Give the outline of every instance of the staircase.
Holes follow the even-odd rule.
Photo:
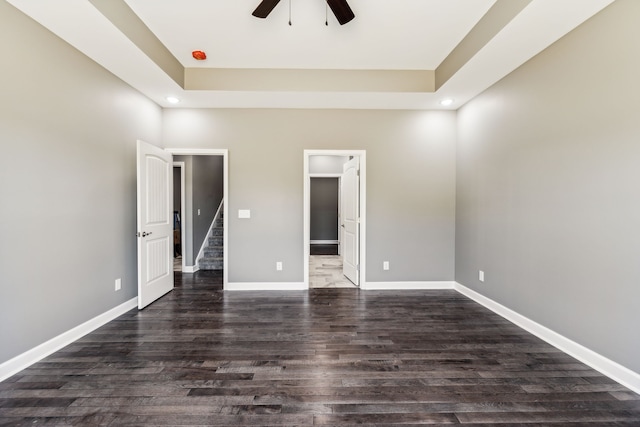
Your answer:
[[[224,210],[220,209],[219,215],[216,219],[209,235],[207,245],[203,252],[203,256],[198,261],[198,266],[200,270],[223,270],[223,226],[224,222],[223,211]]]

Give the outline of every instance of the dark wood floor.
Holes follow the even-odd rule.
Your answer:
[[[0,384],[0,425],[226,425],[230,426],[391,425],[457,424],[478,425],[543,425],[640,426],[640,397],[453,291],[359,291],[355,289],[318,289],[307,292],[247,293],[222,293],[220,273],[201,273],[178,276],[177,289],[141,312],[134,310]]]

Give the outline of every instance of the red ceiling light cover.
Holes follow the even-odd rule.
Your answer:
[[[198,50],[196,50],[192,52],[192,56],[197,60],[206,60],[206,53],[202,51]]]

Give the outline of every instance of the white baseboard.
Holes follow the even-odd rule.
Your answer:
[[[640,394],[640,374],[633,371],[583,346],[494,301],[456,282],[440,281],[426,282],[368,282],[364,288],[368,290],[453,289],[466,296],[557,348],[628,388]],[[67,331],[32,349],[0,364],[0,382],[4,380],[64,347],[137,306],[137,297],[136,297]],[[277,291],[306,290],[307,288],[303,282],[229,282],[224,290],[235,291]]]
[[[320,245],[335,244],[339,244],[339,241],[337,240],[310,240],[310,244],[312,245],[316,244]]]
[[[302,290],[306,290],[309,288],[302,282],[228,282],[224,290],[227,291],[283,291]]]
[[[640,374],[633,371],[595,352],[512,310],[456,282],[454,287],[457,291],[501,316],[518,326],[589,366],[628,388],[640,394]]]
[[[194,273],[198,271],[199,271],[199,267],[196,265],[192,266],[184,266],[182,270],[182,272],[187,273]]]
[[[361,286],[361,289],[366,290],[439,290],[454,289],[455,282],[451,281],[399,281],[397,282],[367,282]]]
[[[130,310],[137,307],[137,296],[106,312],[99,315],[23,353],[1,364],[0,365],[0,381],[3,381],[13,375],[57,351],[77,340]]]

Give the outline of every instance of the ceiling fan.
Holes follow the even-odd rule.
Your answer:
[[[346,0],[326,0],[327,3],[336,17],[341,26],[351,21],[355,16]],[[258,6],[251,15],[261,18],[266,18],[280,1],[281,0],[262,0]]]

